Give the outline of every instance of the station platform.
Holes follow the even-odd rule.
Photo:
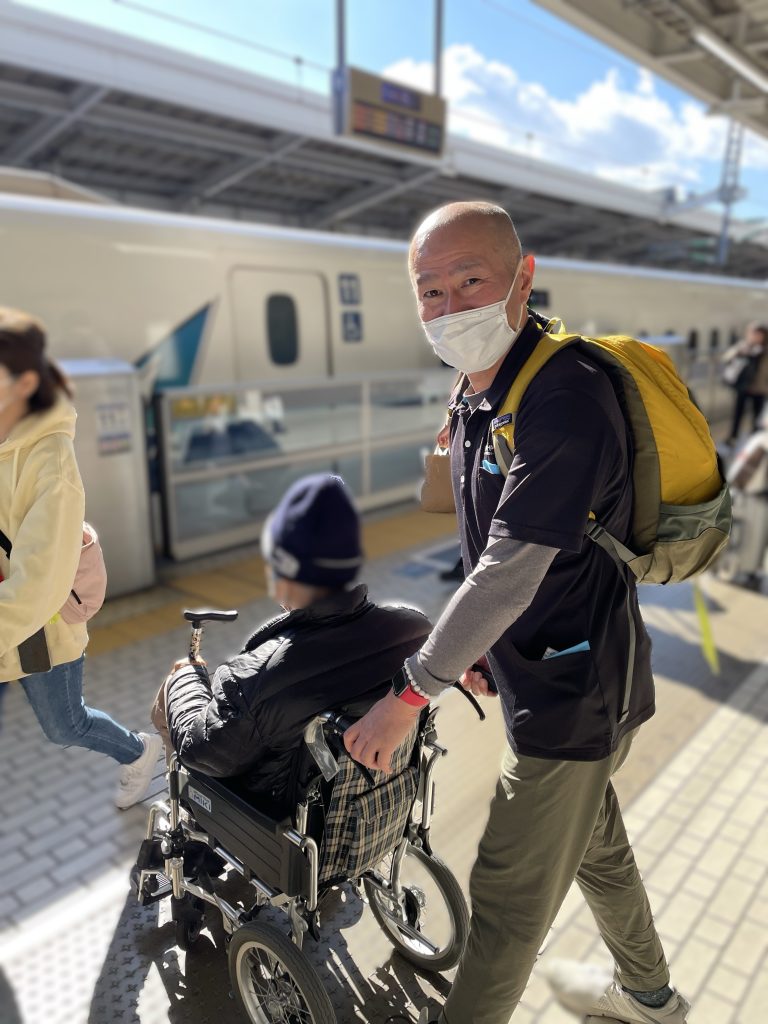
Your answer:
[[[693,1001],[692,1024],[758,1024],[768,1013],[768,632],[768,595],[706,577],[701,582],[720,658],[719,674],[713,674],[703,655],[691,586],[640,588],[643,609],[654,643],[658,712],[640,732],[627,764],[615,783],[672,968],[673,982]],[[4,1024],[233,1024],[241,1019],[231,999],[221,928],[215,922],[188,954],[177,948],[167,905],[139,906],[129,891],[128,875],[146,826],[147,807],[164,789],[161,763],[145,803],[120,813],[112,804],[118,768],[104,757],[78,749],[61,750],[44,740],[19,686],[12,686],[4,701],[0,754],[3,776],[0,909],[0,1019]],[[94,622],[86,669],[86,699],[133,728],[146,728],[151,700],[173,661],[186,653],[188,631],[179,614],[183,607],[210,605],[239,608],[240,621],[207,629],[202,653],[213,664],[238,647],[253,625],[276,612],[265,591],[261,560],[254,546],[163,571],[161,585],[147,592],[109,602]],[[398,957],[353,891],[341,888],[336,911],[327,911],[321,924],[324,943],[304,946],[336,1008],[338,1024],[412,1021],[425,1003],[436,1009],[449,990],[450,978],[421,975]],[[439,737],[450,753],[438,765],[433,847],[454,871],[465,890],[505,741],[498,707],[486,701],[487,720],[482,724],[457,693],[445,697],[437,719]],[[435,618],[451,595],[454,586],[440,581],[438,571],[453,565],[457,551],[453,516],[427,516],[410,506],[366,518],[363,535],[369,563],[363,576],[375,600],[413,603]],[[562,955],[605,963],[608,957],[578,890],[570,892],[539,959]],[[520,1024],[565,1024],[576,1020],[556,1006],[536,969],[513,1022]]]

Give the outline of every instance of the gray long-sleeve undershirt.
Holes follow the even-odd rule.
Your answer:
[[[559,549],[505,538],[491,538],[474,570],[455,593],[421,649],[405,662],[418,687],[431,696],[440,695],[492,646],[529,606]]]

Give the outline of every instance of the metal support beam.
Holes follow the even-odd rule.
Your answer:
[[[612,255],[613,245],[618,245],[622,234],[628,231],[626,220],[616,220],[588,227],[584,225],[580,231],[578,227],[574,230],[561,235],[562,242],[569,250],[585,248],[591,249],[595,246],[608,242],[613,243],[606,251],[606,259],[608,252]]]
[[[80,84],[72,93],[69,110],[59,115],[47,116],[31,126],[16,139],[3,156],[4,161],[13,166],[20,166],[28,162],[31,157],[68,129],[104,98],[108,91],[106,88]]]
[[[739,186],[744,129],[744,125],[733,118],[729,121],[720,188],[723,207],[723,215],[720,234],[718,241],[716,257],[718,265],[722,267],[727,263],[730,245],[729,231],[733,207],[743,193]],[[745,41],[748,25],[748,15],[744,11],[738,18],[735,33],[735,41],[738,47]],[[732,87],[731,100],[738,101],[742,98],[742,81],[736,80]]]
[[[712,115],[729,116],[739,117],[741,115],[748,115],[759,116],[765,114],[768,110],[768,96],[760,96],[756,97],[740,97],[719,101],[711,105],[707,112]]]
[[[341,220],[347,219],[362,210],[378,204],[394,196],[418,187],[441,173],[441,168],[437,166],[426,170],[419,168],[412,172],[408,176],[387,186],[379,184],[368,185],[338,200],[324,205],[311,220],[309,227],[324,228]]]
[[[720,189],[724,210],[717,250],[717,262],[721,267],[727,262],[730,242],[729,233],[733,205],[740,198],[743,193],[739,186],[739,180],[744,129],[742,123],[731,120],[729,124]]]
[[[346,19],[345,0],[336,0],[336,67],[337,71],[342,72],[346,65]]]
[[[654,57],[660,64],[676,66],[692,62],[701,62],[704,58],[702,52],[698,47],[687,47],[680,50],[668,52],[660,54],[654,54]]]
[[[661,254],[671,252],[675,252],[683,245],[688,244],[683,234],[671,234],[667,237],[653,233],[653,224],[642,225],[645,230],[634,230],[626,235],[627,241],[619,239],[615,248],[614,258],[622,259],[632,259],[640,257],[646,257],[650,254]],[[655,260],[649,260],[652,264]]]
[[[285,135],[280,138],[273,151],[254,157],[242,157],[234,162],[230,161],[216,169],[210,174],[178,197],[174,207],[180,210],[190,208],[223,192],[227,189],[249,177],[257,171],[278,162],[284,157],[300,148],[306,140],[302,137]]]
[[[434,47],[434,92],[436,96],[441,96],[442,92],[443,43],[443,0],[435,0],[435,24]]]

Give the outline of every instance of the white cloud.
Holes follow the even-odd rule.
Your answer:
[[[645,188],[674,186],[694,191],[711,186],[722,159],[727,131],[726,118],[708,116],[703,106],[690,99],[676,107],[658,92],[653,74],[641,68],[634,82],[629,82],[614,68],[573,98],[565,100],[553,96],[541,81],[523,81],[511,66],[487,58],[471,44],[449,46],[444,52],[443,91],[450,104],[450,130],[481,142],[569,165],[614,181]],[[430,91],[433,85],[432,63],[405,59],[383,70],[384,75]],[[746,169],[768,169],[768,143],[749,132],[745,136],[742,165]]]

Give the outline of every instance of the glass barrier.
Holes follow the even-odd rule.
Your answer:
[[[165,549],[172,558],[185,559],[256,539],[266,516],[293,481],[313,471],[341,474],[364,509],[414,497],[422,475],[421,449],[432,444],[444,418],[445,401],[454,381],[453,371],[432,371],[423,375],[370,377],[353,380],[320,382],[272,382],[261,386],[173,389],[157,395],[155,408],[160,456],[161,487],[165,512]]]
[[[287,488],[296,478],[311,472],[332,472],[343,476],[363,510],[414,498],[422,477],[423,449],[431,450],[445,415],[445,403],[455,381],[454,371],[446,369],[405,375],[376,375],[340,381],[269,382],[259,386],[175,389],[158,394],[155,404],[166,553],[179,560],[258,540],[262,522]],[[698,353],[673,338],[664,338],[701,408],[712,423],[725,417],[733,404],[733,392],[722,384],[717,353]]]

